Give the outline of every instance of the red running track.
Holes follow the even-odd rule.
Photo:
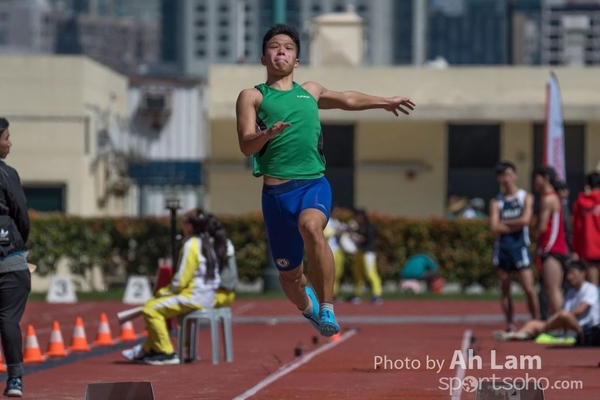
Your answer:
[[[480,378],[491,376],[521,378],[527,373],[532,377],[571,382],[575,380],[581,381],[583,389],[547,391],[547,399],[596,399],[600,390],[597,365],[600,360],[600,349],[555,349],[530,343],[495,343],[491,338],[491,330],[502,328],[501,324],[472,324],[468,326],[452,324],[374,324],[356,323],[357,333],[338,344],[331,345],[330,339],[320,338],[318,345],[312,342],[315,332],[311,325],[300,319],[298,323],[280,323],[273,325],[244,323],[234,325],[234,362],[211,365],[208,329],[201,332],[200,361],[192,364],[158,367],[125,363],[118,351],[33,373],[25,377],[25,393],[28,398],[45,399],[83,399],[87,383],[148,380],[152,382],[157,399],[231,399],[244,393],[288,363],[295,361],[294,348],[300,345],[305,356],[325,346],[333,346],[258,391],[252,399],[326,398],[348,399],[383,398],[430,399],[451,399],[450,392],[446,386],[457,373],[457,368],[450,368],[450,363],[456,351],[460,351],[465,330],[471,330],[476,339],[471,347],[482,360],[482,369],[465,370],[465,375]],[[50,305],[43,302],[31,302],[28,307],[23,324],[35,322],[41,347],[46,346],[51,324],[54,319],[60,320],[65,341],[69,341],[75,316],[84,317],[89,340],[93,340],[101,311],[108,314],[114,336],[119,333],[115,313],[129,307],[119,303],[99,302],[83,302],[73,305]],[[367,303],[354,306],[349,304],[335,305],[338,316],[448,315],[499,314],[499,302],[481,301],[390,300],[378,307]],[[299,316],[286,300],[239,300],[233,307],[234,316]],[[496,350],[496,365],[511,355],[539,355],[542,368],[533,370],[492,370],[491,359],[492,350]],[[375,368],[376,357],[413,362],[407,367],[404,362]],[[462,392],[460,399],[475,399],[474,393]],[[524,313],[525,307],[519,303],[516,313]],[[434,369],[431,360],[428,368],[427,359],[439,361]],[[138,333],[142,328],[141,321],[135,321]]]

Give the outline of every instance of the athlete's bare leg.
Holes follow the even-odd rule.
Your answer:
[[[510,285],[511,281],[509,272],[502,269],[498,268],[498,276],[500,284],[501,292],[501,306],[505,317],[507,329],[509,331],[514,324],[513,315],[513,305],[510,293]]]
[[[288,299],[300,310],[305,310],[308,305],[308,298],[304,290],[307,283],[305,275],[303,273],[303,264],[300,264],[298,267],[290,271],[280,271],[279,278],[282,288]]]
[[[540,320],[540,308],[538,298],[535,292],[534,285],[534,278],[533,271],[529,268],[524,268],[519,271],[519,277],[524,293],[525,293],[529,311],[531,315],[532,320]]]
[[[560,262],[555,258],[549,255],[543,263],[543,281],[546,287],[548,298],[553,314],[558,312],[562,309],[564,300],[562,291],[563,275],[563,268]]]
[[[308,276],[318,298],[321,303],[333,303],[333,289],[335,278],[335,264],[333,254],[326,240],[323,232],[327,222],[325,214],[316,209],[307,209],[301,212],[299,219],[299,229],[307,250],[308,260]]]

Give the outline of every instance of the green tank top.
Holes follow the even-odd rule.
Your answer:
[[[257,124],[261,131],[280,121],[292,124],[287,129],[266,143],[261,150],[253,155],[254,167],[253,175],[257,177],[264,175],[281,179],[290,179],[307,180],[320,178],[324,175],[325,167],[325,158],[323,152],[323,140],[317,102],[313,96],[294,81],[292,90],[284,91],[274,89],[264,84],[260,84],[255,87],[262,93],[263,97],[257,113]]]

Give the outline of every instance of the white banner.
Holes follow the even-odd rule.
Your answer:
[[[547,86],[546,109],[546,119],[543,164],[551,166],[556,170],[558,180],[566,181],[565,154],[564,124],[562,103],[558,81],[554,73],[551,73],[550,79]]]

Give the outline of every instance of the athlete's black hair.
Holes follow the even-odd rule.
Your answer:
[[[283,34],[289,36],[295,44],[297,49],[297,59],[300,55],[300,41],[298,32],[292,27],[288,25],[282,24],[275,25],[267,31],[263,38],[262,47],[262,53],[264,57],[268,43],[274,36]]]
[[[215,253],[216,261],[219,266],[219,271],[221,271],[228,267],[227,246],[227,240],[228,240],[226,231],[221,221],[214,214],[208,214],[208,221],[207,232],[211,239],[212,247]]]
[[[498,163],[497,163],[495,167],[495,171],[496,175],[498,175],[503,174],[506,170],[511,169],[516,172],[516,166],[512,163],[507,161],[503,161]]]
[[[600,172],[593,172],[587,175],[587,183],[591,190],[592,189],[600,189]]]
[[[585,266],[582,262],[574,260],[570,260],[567,264],[566,262],[565,269],[567,270],[572,268],[577,269],[583,272],[587,271]]]
[[[9,125],[9,123],[7,119],[5,118],[0,118],[0,134],[4,133],[5,130],[8,129]]]
[[[556,172],[554,168],[550,166],[543,166],[535,169],[533,173],[534,177],[538,175],[543,177],[544,178],[549,178],[549,180],[551,184],[554,188],[555,190],[559,190],[557,187],[557,176]]]

